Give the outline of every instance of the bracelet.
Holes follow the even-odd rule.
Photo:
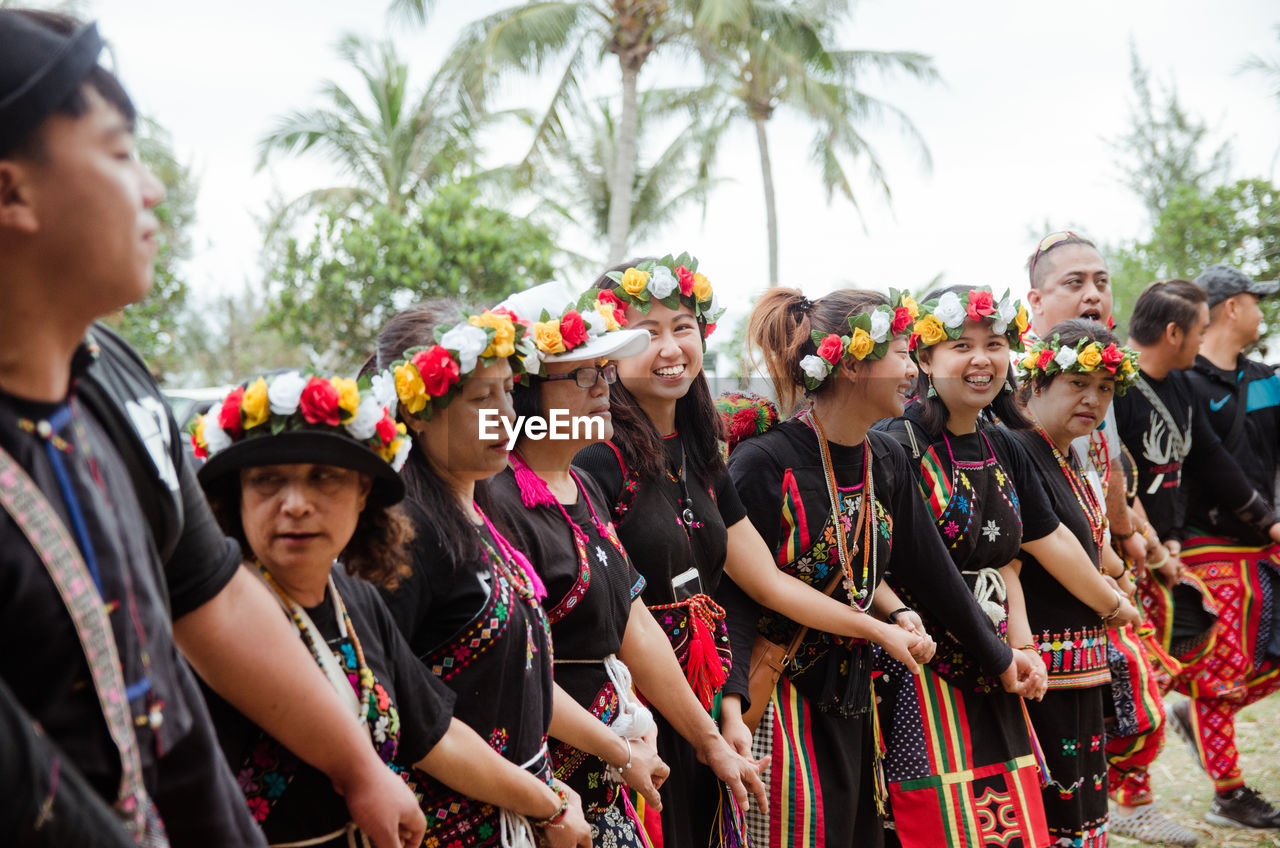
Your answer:
[[[561,786],[557,785],[552,785],[548,788],[552,788],[560,800],[560,805],[557,811],[550,817],[543,819],[538,819],[530,818],[531,824],[535,827],[541,828],[546,827],[564,827],[559,823],[566,817],[569,807],[569,799],[567,794]]]
[[[622,737],[627,746],[627,761],[623,766],[616,768],[619,775],[631,769],[633,762],[633,752],[631,740],[626,737]]]
[[[897,621],[897,617],[903,613],[913,611],[908,607],[904,606],[889,613],[886,618],[888,623],[896,625]]]
[[[614,766],[606,763],[605,774],[608,779],[619,783],[624,782],[624,773],[632,768],[633,762],[633,752],[631,740],[626,737],[621,737],[627,746],[627,760],[623,766]]]
[[[1113,531],[1111,535],[1113,540],[1122,541],[1128,540],[1138,533],[1138,529],[1131,529],[1130,533],[1120,534]]]
[[[1168,562],[1170,558],[1170,555],[1166,547],[1164,557],[1157,561],[1149,562],[1146,564],[1148,568],[1160,568]]]
[[[1017,650],[1022,650],[1031,651],[1038,655],[1041,653],[1038,645],[1033,643],[1029,643],[1025,645],[1019,646]]]
[[[1108,614],[1102,617],[1102,622],[1105,623],[1110,622],[1118,616],[1124,603],[1124,598],[1120,593],[1114,591],[1117,601],[1115,608]]]

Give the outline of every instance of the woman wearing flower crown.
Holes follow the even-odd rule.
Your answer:
[[[525,556],[514,548],[489,519],[484,481],[506,467],[508,454],[501,418],[511,418],[510,395],[514,377],[532,351],[524,320],[501,309],[463,316],[453,302],[438,301],[404,310],[389,321],[379,334],[376,355],[365,369],[375,371],[374,386],[398,403],[398,415],[415,439],[401,475],[406,489],[406,506],[416,533],[410,574],[386,598],[397,623],[415,654],[456,696],[454,715],[472,727],[501,756],[549,782],[551,777],[546,739],[554,720],[574,722],[553,685],[550,628],[540,602],[546,590]],[[440,845],[493,846],[532,845],[533,835],[522,818],[429,779],[422,788],[428,840]],[[582,822],[576,796],[569,790],[568,823],[561,812],[533,824],[539,839],[556,846],[587,844],[589,830],[562,830],[561,824]],[[590,738],[580,746],[596,751],[612,741],[606,728],[570,700],[581,719],[555,734],[575,738],[582,727]]]
[[[1010,428],[1029,427],[1013,396],[1012,357],[1027,326],[1027,310],[1007,294],[998,297],[987,287],[948,287],[922,301],[911,339],[920,369],[916,402],[886,428],[912,453],[925,499],[953,562],[1003,638],[1010,627],[1026,627],[1020,587],[1010,564],[1023,548],[1044,558],[1088,560],[1078,542],[1060,524],[1021,448],[1003,430],[979,424],[982,416],[994,414]],[[1015,651],[1023,670],[1016,688],[995,680],[957,634],[932,629],[942,611],[917,599],[890,574],[889,581],[908,604],[918,609],[940,644],[933,664],[915,679],[905,676],[894,659],[879,656],[882,723],[889,729],[886,768],[896,835],[904,846],[975,845],[996,841],[1030,848],[1047,844],[1037,753],[1019,695],[1038,699],[1045,688],[1045,671],[1037,653]]]
[[[1042,561],[1030,552],[1022,552],[1019,576],[1030,630],[1022,634],[1010,629],[1010,641],[1040,655],[1048,670],[1048,690],[1042,702],[1027,704],[1036,734],[1046,742],[1044,753],[1052,780],[1042,790],[1049,835],[1056,843],[1096,848],[1107,845],[1107,764],[1104,746],[1103,705],[1105,688],[1111,681],[1105,627],[1139,616],[1132,604],[1101,572],[1103,557],[1116,555],[1104,542],[1105,508],[1087,481],[1071,442],[1092,432],[1102,421],[1114,395],[1123,392],[1137,376],[1136,355],[1096,322],[1073,318],[1057,325],[1022,356],[1023,395],[1033,428],[1011,434],[1022,445],[1062,525],[1069,529],[1091,558],[1087,565],[1075,559]]]
[[[756,734],[757,750],[771,754],[773,793],[769,821],[751,832],[758,842],[772,847],[823,844],[830,846],[879,845],[884,840],[879,741],[872,689],[872,641],[895,656],[894,635],[925,633],[919,614],[905,607],[882,581],[889,572],[918,599],[943,613],[940,621],[971,645],[983,668],[1015,685],[1020,661],[992,632],[985,616],[952,566],[917,490],[911,462],[893,438],[868,429],[879,419],[900,415],[916,374],[907,343],[917,306],[907,294],[841,290],[812,302],[793,289],[772,289],[756,305],[748,325],[748,341],[761,355],[783,409],[791,409],[802,394],[805,408],[761,435],[745,439],[732,451],[728,466],[749,516],[773,554],[778,568],[866,613],[867,639],[850,640],[814,630],[804,632],[773,691],[770,708]],[[775,644],[793,645],[801,628],[787,617],[766,609],[758,623],[760,636]],[[925,653],[913,652],[923,663],[933,654],[930,641]]]
[[[271,590],[338,695],[358,717],[383,761],[403,775],[420,768],[461,791],[536,817],[554,817],[564,802],[546,783],[500,757],[471,728],[452,718],[456,697],[423,666],[405,642],[373,584],[393,587],[404,574],[413,529],[398,505],[405,489],[396,472],[410,451],[410,440],[369,384],[286,371],[255,378],[236,388],[196,424],[196,452],[209,458],[197,473],[224,531],[237,540],[259,576]],[[238,776],[251,811],[272,845],[369,845],[347,818],[345,805],[324,773],[301,761],[209,689],[206,695],[222,747]],[[580,837],[586,824],[576,819]]]
[[[605,274],[595,287],[622,310],[629,328],[647,330],[651,342],[643,353],[619,362],[619,379],[610,396],[615,437],[608,443],[589,446],[574,461],[593,476],[607,497],[619,537],[646,584],[642,597],[669,638],[696,694],[710,710],[720,689],[745,696],[745,669],[755,633],[753,616],[725,622],[724,612],[712,599],[726,573],[752,598],[807,625],[846,636],[867,635],[866,616],[773,568],[770,553],[747,517],[719,452],[721,427],[702,368],[705,339],[720,312],[710,283],[689,255],[633,262]],[[673,771],[662,793],[661,837],[666,848],[702,847],[714,827],[713,844],[729,844],[746,827],[738,810],[720,797],[716,776],[698,760],[712,740],[697,747],[688,743],[659,715],[659,751]],[[737,699],[727,699],[721,727],[740,754],[749,754],[751,737],[738,715]],[[732,656],[741,664],[742,679],[726,688]],[[901,656],[911,662],[906,646],[917,639],[903,631]],[[763,797],[763,789],[751,773],[749,782]]]

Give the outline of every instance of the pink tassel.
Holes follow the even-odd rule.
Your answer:
[[[544,480],[534,472],[518,454],[511,452],[510,459],[523,505],[527,508],[531,508],[542,505],[552,505],[557,503],[556,499],[547,486]]]
[[[691,607],[689,613],[691,630],[687,670],[687,675],[692,689],[706,710],[710,710],[715,694],[724,683],[726,676],[709,627],[701,614],[701,610]]]

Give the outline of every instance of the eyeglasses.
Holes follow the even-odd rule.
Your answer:
[[[573,379],[578,387],[585,389],[590,389],[596,386],[599,380],[603,379],[605,385],[613,385],[617,379],[617,365],[613,363],[608,363],[600,366],[589,366],[580,368],[565,374],[549,375],[542,378],[547,381],[567,380]]]
[[[1034,287],[1035,269],[1039,256],[1061,243],[1070,239],[1084,239],[1080,235],[1069,230],[1055,231],[1047,235],[1040,241],[1031,259],[1029,277]]]

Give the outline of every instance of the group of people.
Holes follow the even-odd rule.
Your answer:
[[[133,104],[99,59],[98,29],[55,13],[0,9],[0,605],[6,649],[0,662],[0,829],[17,844],[285,846],[726,846],[1105,846],[1109,833],[1190,846],[1196,835],[1154,809],[1150,770],[1170,722],[1214,782],[1211,822],[1280,829],[1280,813],[1242,780],[1232,716],[1280,686],[1280,519],[1274,507],[1280,378],[1243,352],[1258,339],[1259,299],[1277,290],[1225,265],[1145,288],[1128,318],[1128,342],[1114,336],[1108,267],[1093,243],[1071,231],[1049,234],[1030,255],[1027,304],[990,286],[949,286],[920,295],[845,289],[814,299],[789,288],[767,290],[748,317],[747,342],[771,380],[772,400],[741,392],[714,397],[702,366],[707,339],[722,311],[710,280],[690,254],[638,259],[607,270],[585,292],[547,282],[474,310],[444,299],[409,307],[388,320],[358,375],[324,374],[304,366],[248,376],[181,434],[141,359],[97,319],[143,297],[151,284],[162,186],[133,156]],[[576,425],[546,437],[557,413]],[[1164,694],[1186,694],[1166,713]]]

